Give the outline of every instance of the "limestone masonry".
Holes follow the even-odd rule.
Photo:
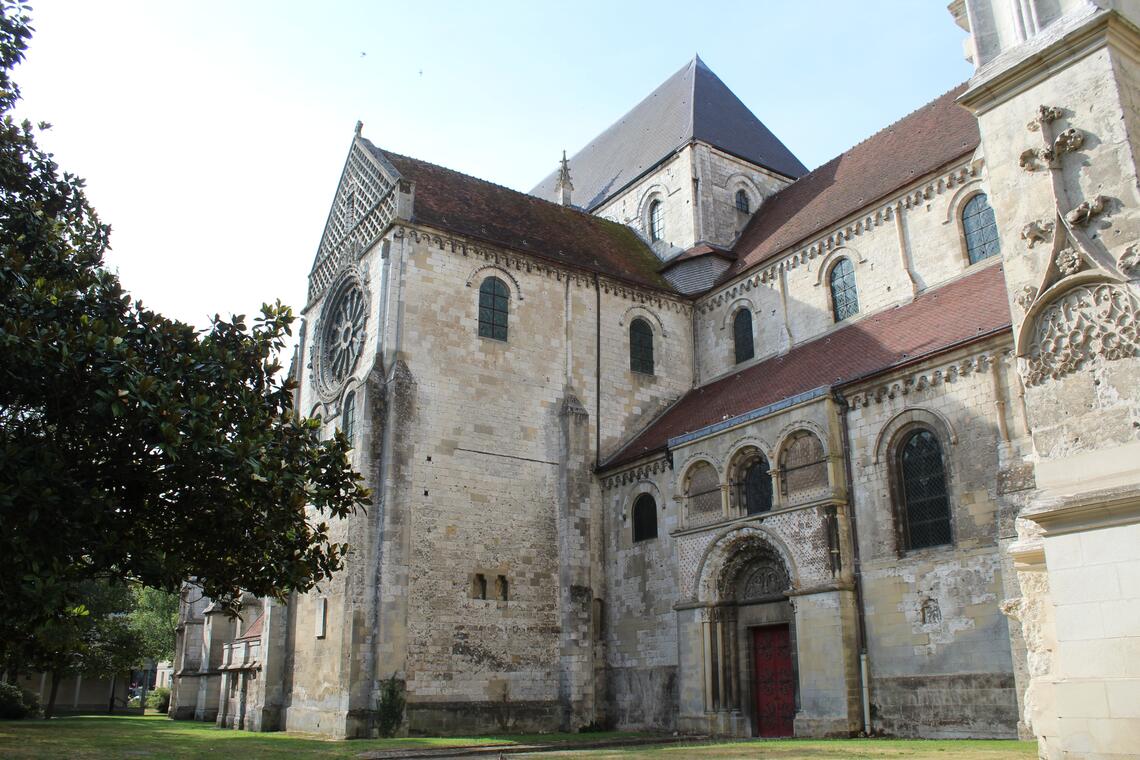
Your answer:
[[[341,737],[375,736],[381,682],[394,677],[406,693],[405,730],[412,734],[571,730],[598,726],[750,736],[1036,737],[1042,758],[1140,757],[1140,351],[1140,3],[1127,0],[954,0],[949,12],[966,31],[975,77],[810,173],[697,57],[526,195],[384,149],[356,130],[312,271],[295,371],[298,412],[348,436],[375,504],[333,528],[352,547],[343,573],[288,605],[250,597],[232,621],[188,585],[180,619],[172,715],[253,730],[301,730]]]

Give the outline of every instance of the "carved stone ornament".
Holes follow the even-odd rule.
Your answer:
[[[740,599],[753,599],[786,593],[789,586],[788,578],[781,564],[774,561],[758,563],[754,568],[748,570],[740,589]]]
[[[1124,253],[1118,263],[1118,267],[1122,272],[1130,277],[1134,277],[1140,275],[1140,252],[1135,244],[1126,248]]]
[[[1059,272],[1064,276],[1069,276],[1075,274],[1080,271],[1083,265],[1083,260],[1079,253],[1071,248],[1065,248],[1057,253],[1055,261]]]
[[[1038,107],[1036,115],[1027,125],[1027,129],[1034,132],[1038,131],[1043,123],[1050,123],[1062,117],[1063,113],[1062,109],[1057,107],[1042,105]]]
[[[1053,221],[1036,220],[1028,223],[1024,226],[1021,232],[1021,238],[1026,241],[1028,247],[1032,248],[1039,242],[1048,242],[1051,238],[1053,233],[1054,225]]]
[[[1084,134],[1080,131],[1074,128],[1069,128],[1060,133],[1055,140],[1053,146],[1054,152],[1058,155],[1075,151],[1081,148],[1084,142]]]
[[[1095,216],[1099,215],[1105,211],[1107,199],[1104,196],[1098,195],[1091,199],[1083,202],[1066,214],[1066,220],[1072,225],[1080,227],[1086,226]]]
[[[1023,311],[1028,311],[1037,297],[1038,290],[1031,286],[1024,286],[1015,299]]]
[[[318,391],[326,400],[335,397],[342,389],[355,367],[364,347],[368,299],[358,273],[351,269],[341,275],[324,306],[315,334],[315,340],[312,352],[313,372]]]
[[[1112,282],[1077,286],[1066,292],[1046,307],[1037,316],[1025,373],[1026,385],[1032,386],[1079,371],[1096,358],[1112,360],[1136,356],[1140,351],[1137,304],[1126,287]]]
[[[1031,148],[1023,151],[1019,158],[1019,166],[1026,171],[1033,172],[1043,168],[1048,168],[1055,157],[1052,149],[1045,148],[1041,149],[1035,149]]]

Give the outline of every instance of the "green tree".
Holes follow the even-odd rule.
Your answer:
[[[147,587],[136,587],[132,589],[133,595],[133,608],[129,614],[130,627],[138,636],[140,643],[139,656],[159,661],[173,659],[176,633],[179,597],[175,594]]]
[[[329,520],[346,517],[367,503],[368,493],[347,461],[348,442],[341,435],[321,442],[316,422],[299,419],[292,407],[294,381],[283,376],[277,357],[290,334],[293,312],[279,303],[265,306],[255,320],[216,318],[204,332],[162,316],[131,297],[104,264],[110,231],[88,204],[81,179],[62,171],[36,141],[38,129],[11,116],[20,95],[11,71],[23,57],[31,32],[27,7],[20,1],[0,1],[0,521],[0,646],[57,619],[63,610],[75,609],[78,584],[93,579],[128,579],[173,593],[190,576],[214,599],[232,604],[240,590],[279,598],[294,590],[305,591],[341,567],[346,545],[331,540]]]

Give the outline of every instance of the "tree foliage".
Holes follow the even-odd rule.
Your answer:
[[[0,642],[74,607],[76,585],[91,579],[129,579],[172,592],[189,576],[211,597],[228,603],[242,588],[260,596],[282,596],[292,590],[307,590],[340,567],[346,546],[331,539],[328,520],[350,515],[367,502],[367,491],[347,461],[348,442],[341,436],[321,442],[316,422],[299,419],[292,409],[293,381],[284,377],[276,358],[290,334],[293,313],[279,303],[265,306],[255,319],[216,317],[206,331],[166,318],[131,297],[103,263],[110,233],[87,201],[82,180],[60,169],[36,141],[38,129],[11,116],[20,94],[10,75],[23,56],[31,33],[27,8],[21,2],[0,2],[0,474]]]
[[[179,598],[176,594],[147,587],[133,587],[133,607],[129,614],[130,625],[139,638],[139,652],[141,656],[157,661],[172,660],[174,655]]]

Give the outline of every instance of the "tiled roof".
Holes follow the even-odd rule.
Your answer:
[[[666,448],[669,439],[823,386],[837,387],[946,350],[1011,327],[1002,266],[996,263],[935,289],[924,292],[909,303],[868,316],[768,360],[689,392],[602,466],[609,469]]]
[[[574,191],[572,196],[574,203],[588,210],[594,209],[680,148],[696,139],[788,177],[800,177],[807,169],[699,58],[695,57],[636,106],[571,158],[569,164]],[[536,197],[555,199],[558,174],[556,170],[530,191]]]
[[[659,266],[659,271],[665,271],[675,264],[684,261],[705,256],[714,255],[731,261],[736,258],[736,254],[730,249],[723,248],[706,242],[698,242],[697,244]]]
[[[403,177],[415,183],[412,221],[563,264],[596,272],[636,285],[676,292],[657,271],[660,261],[637,235],[625,226],[420,160],[381,150],[368,143],[371,149],[393,165]]]
[[[726,280],[777,255],[873,203],[975,150],[980,140],[976,118],[954,101],[966,89],[962,84],[799,179],[762,203],[734,247],[738,259],[721,280]]]

